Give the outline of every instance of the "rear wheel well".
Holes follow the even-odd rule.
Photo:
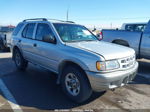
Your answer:
[[[12,52],[13,50],[12,57],[14,60],[14,53],[16,49],[20,51],[18,47],[16,46],[14,46]]]
[[[129,47],[129,45],[127,41],[123,40],[114,40],[111,42],[117,44],[122,45],[128,47]]]

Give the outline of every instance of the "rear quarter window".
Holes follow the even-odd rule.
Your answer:
[[[25,38],[32,39],[33,34],[35,26],[35,23],[30,23],[26,25],[22,33],[22,36]]]
[[[24,24],[22,23],[18,24],[17,26],[14,30],[12,35],[16,36],[19,32],[21,28],[22,28]]]

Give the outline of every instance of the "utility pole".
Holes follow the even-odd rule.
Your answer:
[[[110,25],[110,26],[112,30],[112,22]]]

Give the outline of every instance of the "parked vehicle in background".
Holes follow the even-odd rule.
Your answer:
[[[44,18],[39,18],[37,19],[28,19],[21,22],[18,25],[15,29],[12,36],[12,43],[13,59],[16,65],[19,70],[25,70],[29,62],[38,65],[54,72],[58,75],[57,83],[61,85],[62,89],[67,96],[72,100],[76,102],[80,103],[88,99],[91,95],[93,90],[98,92],[123,86],[135,78],[138,67],[138,63],[135,59],[135,52],[133,49],[105,42],[98,41],[97,37],[90,32],[87,28],[81,25],[76,24],[72,22],[58,21],[49,20]]]
[[[148,23],[124,23],[121,28],[121,30],[132,31],[142,31],[143,32],[144,31],[147,24]]]
[[[103,41],[105,41],[118,44],[129,47],[133,48],[136,52],[137,58],[143,58],[150,59],[150,21],[149,21],[144,30],[145,31],[134,31],[130,32],[132,31],[120,30],[102,30]]]
[[[98,30],[95,28],[92,30],[91,31],[94,35],[98,37],[99,40],[102,40],[102,34],[101,30]]]
[[[11,35],[15,27],[13,26],[4,26],[0,27],[0,50],[5,51],[6,51],[10,50],[11,44]]]

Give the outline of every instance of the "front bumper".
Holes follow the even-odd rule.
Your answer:
[[[94,91],[101,92],[99,91],[104,91],[110,89],[112,89],[123,86],[124,85],[133,80],[137,73],[138,67],[138,62],[136,62],[134,66],[134,67],[131,68],[127,70],[113,72],[105,73],[98,73],[86,71],[86,73],[90,82],[91,86],[93,90]]]

